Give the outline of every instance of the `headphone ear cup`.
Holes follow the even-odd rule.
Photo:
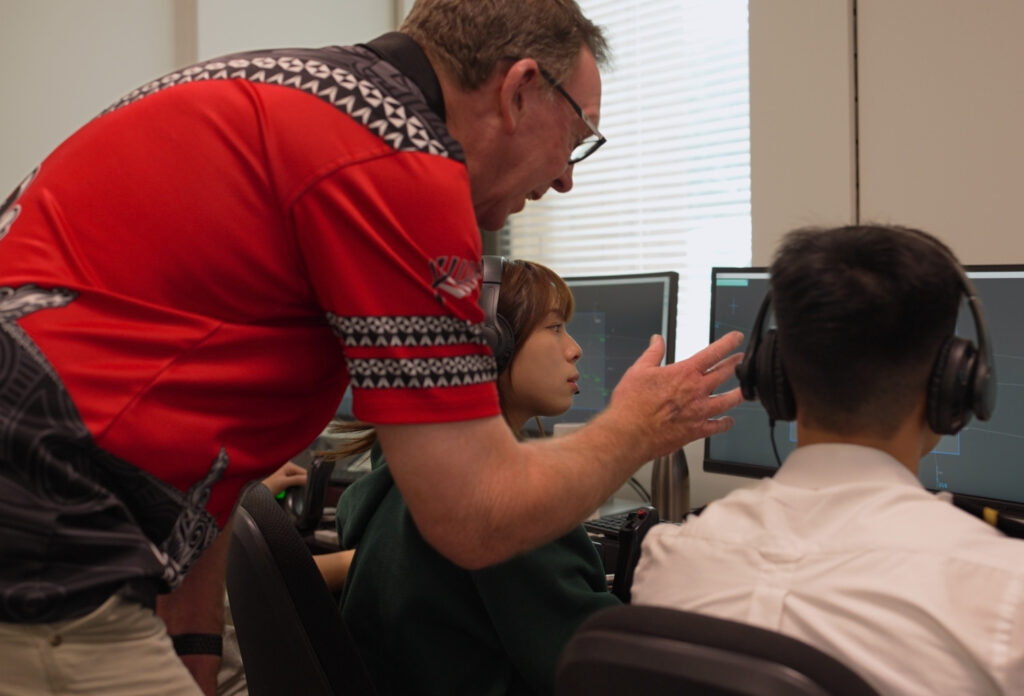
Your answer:
[[[755,376],[759,398],[771,420],[792,421],[796,416],[796,403],[782,364],[777,344],[777,331],[773,329],[766,332],[762,338],[756,357],[756,371]]]
[[[501,374],[511,361],[515,348],[515,336],[510,324],[498,311],[498,304],[504,268],[506,261],[502,256],[486,255],[482,257],[482,278],[479,302],[484,312],[484,320],[481,325],[481,335],[491,350],[496,362],[498,374]]]
[[[977,350],[973,343],[963,338],[954,336],[947,339],[940,348],[930,376],[926,410],[929,427],[937,434],[944,435],[957,433],[969,422],[974,398],[974,373],[977,368]]]
[[[750,339],[740,363],[736,366],[735,371],[743,398],[748,401],[753,401],[757,399],[759,354],[762,343],[763,328],[771,302],[771,291],[769,290],[764,297],[756,315],[753,328],[750,333]]]
[[[996,385],[993,373],[987,360],[983,362],[980,347],[978,351],[972,384],[972,398],[971,411],[979,420],[986,421],[990,419],[994,409]]]
[[[756,378],[757,374],[756,365],[757,346],[752,343],[747,349],[741,361],[735,368],[735,373],[739,383],[741,394],[746,401],[752,401],[757,399],[757,391]]]
[[[484,330],[488,343],[496,360],[498,374],[502,373],[511,361],[515,347],[515,338],[509,322],[500,314],[496,314],[492,321],[486,322]]]

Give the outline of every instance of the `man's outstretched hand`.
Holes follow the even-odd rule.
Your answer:
[[[635,441],[646,457],[651,458],[667,453],[688,443],[729,429],[733,424],[732,418],[722,415],[743,401],[738,388],[717,395],[713,392],[733,375],[742,354],[736,353],[742,344],[743,336],[740,332],[731,332],[689,358],[666,366],[659,366],[665,349],[662,336],[653,336],[649,346],[624,375],[613,393],[604,417],[612,420],[611,427],[616,423],[629,426],[630,433],[639,436]]]

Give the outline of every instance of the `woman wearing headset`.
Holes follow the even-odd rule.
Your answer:
[[[337,521],[342,548],[357,548],[343,586],[342,613],[380,694],[527,694],[552,692],[558,654],[580,623],[596,610],[620,603],[607,589],[606,577],[598,554],[582,526],[543,547],[480,571],[466,571],[451,563],[427,544],[418,532],[377,445],[372,445],[372,472],[351,486],[338,502]],[[573,296],[563,280],[551,270],[534,262],[503,261],[495,321],[510,332],[513,344],[507,366],[499,364],[499,394],[505,420],[517,435],[531,417],[559,415],[570,408],[580,376],[575,366],[582,350],[564,328],[573,311]],[[373,444],[370,430],[345,454]]]

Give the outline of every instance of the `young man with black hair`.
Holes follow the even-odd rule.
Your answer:
[[[952,253],[937,239],[914,229],[862,226],[790,233],[771,264],[771,303],[778,329],[751,339],[754,352],[774,351],[776,360],[747,354],[743,367],[774,374],[746,374],[758,397],[797,422],[798,446],[774,476],[749,489],[736,490],[681,526],[656,526],[645,539],[632,593],[634,602],[675,607],[751,623],[794,636],[830,653],[863,675],[881,694],[1020,693],[1024,687],[1024,545],[924,489],[916,477],[918,461],[937,444],[940,432],[956,432],[973,410],[983,415],[993,406],[987,348],[954,336],[958,308],[967,284]],[[962,399],[949,399],[950,371],[958,360],[965,366]]]

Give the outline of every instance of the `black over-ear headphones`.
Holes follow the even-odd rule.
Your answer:
[[[507,367],[512,358],[515,347],[515,337],[510,324],[498,311],[498,302],[505,260],[502,256],[484,255],[483,259],[482,282],[479,303],[485,314],[485,318],[481,328],[483,337],[491,349],[496,361],[499,375]]]
[[[972,283],[956,260],[949,257],[959,276],[961,287],[974,321],[978,344],[954,335],[946,339],[939,351],[929,379],[926,412],[930,428],[937,434],[955,434],[968,423],[972,414],[984,422],[990,418],[995,407],[996,391],[995,366],[983,310]],[[768,291],[757,314],[747,350],[736,371],[743,397],[747,400],[759,399],[773,424],[775,420],[790,421],[796,418],[796,404],[780,358],[776,329],[764,330],[772,298]]]

